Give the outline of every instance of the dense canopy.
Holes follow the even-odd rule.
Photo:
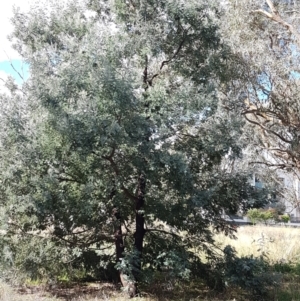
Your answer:
[[[264,190],[256,191],[250,184],[251,166],[241,163],[243,150],[252,143],[243,115],[256,114],[260,124],[263,105],[252,112],[245,111],[245,101],[239,96],[256,92],[257,99],[248,98],[252,105],[265,99],[264,93],[269,87],[267,73],[259,66],[249,76],[244,73],[251,68],[252,56],[243,56],[228,33],[231,29],[229,19],[232,6],[225,5],[223,1],[136,0],[122,1],[91,0],[87,1],[51,1],[46,4],[35,4],[27,15],[16,9],[13,20],[14,30],[11,41],[30,68],[30,77],[20,88],[10,80],[6,83],[11,92],[1,95],[0,169],[1,189],[1,227],[6,233],[1,239],[4,263],[30,273],[33,277],[49,275],[56,277],[70,269],[81,268],[95,277],[115,265],[123,285],[127,287],[132,296],[136,294],[136,283],[151,277],[152,272],[167,266],[176,277],[188,277],[193,270],[206,266],[195,250],[206,253],[208,257],[215,256],[212,247],[214,230],[231,234],[233,229],[224,219],[225,214],[263,206],[271,196]]]

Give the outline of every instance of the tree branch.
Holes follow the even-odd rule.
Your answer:
[[[113,157],[115,153],[115,148],[113,148],[109,156],[104,156],[102,155],[101,157],[106,160],[110,162],[111,166],[113,169],[116,175],[119,176],[120,174],[120,172],[117,165],[113,159]],[[130,199],[134,201],[137,201],[137,197],[136,197],[132,194],[130,192],[124,185],[125,184],[121,184],[121,188],[125,195]]]
[[[173,236],[177,238],[183,239],[182,238],[182,237],[175,233],[169,232],[164,230],[158,229],[145,229],[145,233],[150,232],[158,232]]]
[[[258,13],[264,15],[269,18],[272,19],[273,17],[273,15],[272,14],[265,11],[261,9],[253,11],[256,13]]]
[[[165,65],[166,65],[177,56],[181,49],[185,41],[185,39],[183,39],[179,45],[177,49],[171,58],[162,62],[160,67],[159,71],[161,71]],[[152,86],[153,80],[161,74],[157,73],[153,75],[150,80],[148,80],[149,85]]]
[[[278,15],[278,11],[277,10],[274,6],[271,0],[266,0],[267,3],[273,14],[274,14]]]
[[[81,181],[79,181],[75,179],[60,177],[56,177],[57,180],[61,182],[73,182],[81,184],[83,184],[83,182]]]
[[[247,121],[258,126],[264,130],[276,136],[281,140],[287,143],[291,144],[292,142],[292,141],[285,138],[281,135],[272,130],[267,128],[258,122],[251,120],[247,117],[248,112],[243,113],[244,116]]]
[[[261,14],[265,16],[271,20],[279,24],[280,24],[288,29],[292,35],[294,35],[297,41],[298,46],[300,46],[300,36],[295,28],[290,24],[283,20],[279,13],[273,4],[274,3],[270,0],[266,0],[267,3],[272,13],[270,13],[261,9],[253,11],[260,14]]]
[[[171,58],[167,60],[163,61],[160,67],[160,70],[162,70],[162,68],[177,56],[181,49],[185,41],[185,39],[183,39],[179,45],[177,49]]]
[[[248,163],[253,164],[260,164],[265,165],[271,167],[275,167],[286,168],[295,167],[294,165],[290,165],[290,166],[286,164],[282,163],[282,164],[269,163],[261,161],[252,161]]]

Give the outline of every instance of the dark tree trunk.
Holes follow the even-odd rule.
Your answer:
[[[123,240],[121,222],[121,218],[119,210],[116,208],[114,208],[113,211],[113,215],[115,222],[114,236],[115,240],[116,254],[116,260],[118,263],[121,259],[124,251],[124,244]]]
[[[132,263],[133,267],[132,273],[135,279],[130,279],[130,277],[120,270],[119,274],[122,285],[128,292],[130,298],[135,297],[138,293],[137,284],[140,278],[141,268],[141,263],[143,248],[143,242],[145,233],[144,222],[145,224],[144,214],[145,213],[141,212],[144,206],[145,196],[146,183],[145,178],[142,173],[139,178],[138,183],[137,196],[135,200],[135,210],[136,230],[134,234],[134,245],[135,249],[138,253],[138,257],[136,261]],[[123,256],[124,249],[125,249],[124,245],[122,229],[121,224],[121,216],[118,208],[113,208],[113,215],[115,222],[115,227],[114,231],[116,254],[116,259],[119,263]]]
[[[145,178],[143,174],[141,174],[139,178],[137,197],[135,206],[136,216],[136,231],[134,235],[134,240],[135,238],[134,244],[135,248],[139,255],[138,261],[134,263],[135,270],[134,272],[134,276],[137,282],[139,279],[141,268],[141,263],[143,248],[143,243],[145,232],[144,223],[145,221],[143,212],[141,212],[144,206],[145,196],[146,182]]]
[[[124,245],[122,229],[121,222],[121,216],[119,211],[118,208],[114,208],[113,211],[113,215],[115,222],[114,236],[115,240],[116,255],[116,259],[117,263],[122,259],[124,250],[125,249]],[[119,275],[121,283],[124,288],[128,290],[129,297],[132,298],[136,296],[137,294],[137,290],[136,285],[134,281],[129,279],[127,274],[126,276],[122,270],[119,270]]]

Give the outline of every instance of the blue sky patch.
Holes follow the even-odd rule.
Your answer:
[[[23,81],[28,79],[29,75],[29,65],[20,60],[12,60],[10,61],[1,61],[0,64],[0,70],[10,75],[15,79],[18,84],[21,84]]]

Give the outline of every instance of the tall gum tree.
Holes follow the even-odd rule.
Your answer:
[[[222,24],[223,37],[236,55],[242,58],[244,65],[240,65],[245,75],[243,79],[232,84],[230,101],[233,108],[233,93],[237,97],[235,102],[239,104],[245,118],[255,129],[259,148],[270,154],[271,160],[265,164],[285,169],[298,170],[299,166],[298,138],[299,120],[299,103],[298,99],[299,89],[299,66],[298,62],[299,56],[299,4],[295,1],[254,1],[228,1]]]
[[[293,173],[295,177],[299,177],[300,158],[299,153],[299,63],[300,29],[299,18],[299,5],[297,1],[274,0],[259,1],[254,0],[250,1],[227,1],[224,13],[220,26],[224,40],[228,44],[235,55],[240,57],[243,64],[239,64],[243,74],[238,81],[233,81],[230,89],[226,87],[224,91],[224,106],[229,110],[238,109],[247,121],[249,134],[253,138],[249,153],[252,153],[252,163],[258,165],[262,170],[266,167],[273,170],[280,169]],[[299,200],[297,196],[285,196],[295,204],[299,208]]]
[[[233,228],[223,220],[223,213],[253,206],[261,206],[264,201],[249,185],[247,171],[224,168],[224,161],[230,162],[241,156],[243,122],[233,113],[220,110],[218,88],[239,77],[238,59],[222,41],[213,20],[219,16],[218,3],[214,6],[206,1],[92,1],[52,2],[45,6],[36,3],[27,15],[16,9],[13,20],[14,30],[11,38],[15,47],[30,67],[30,77],[19,92],[12,91],[12,96],[2,95],[1,102],[16,104],[17,109],[10,109],[1,121],[6,131],[1,133],[1,176],[3,187],[2,225],[11,235],[10,243],[19,236],[18,247],[35,235],[53,251],[51,257],[41,251],[29,256],[28,250],[14,253],[20,262],[30,262],[29,268],[36,267],[35,272],[44,267],[36,258],[59,258],[62,264],[91,256],[91,252],[97,255],[89,267],[95,269],[108,263],[113,246],[120,278],[132,298],[137,294],[137,283],[143,279],[144,271],[154,271],[164,264],[179,277],[187,277],[195,262],[201,260],[189,250],[194,248],[212,255],[213,229],[230,234]],[[18,110],[21,102],[27,105],[23,111]],[[15,111],[22,113],[16,118]]]

